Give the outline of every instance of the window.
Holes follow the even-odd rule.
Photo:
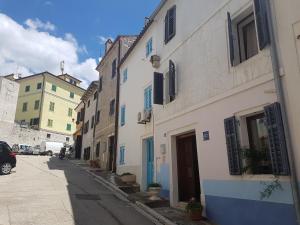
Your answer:
[[[124,126],[125,124],[125,115],[126,107],[124,104],[121,108],[121,117],[120,115],[121,119],[121,126]]]
[[[165,75],[165,81],[164,86],[165,94],[164,92],[165,98],[165,104],[167,104],[175,100],[176,96],[176,80],[177,82],[175,66],[174,62],[170,60],[169,63],[169,70]]]
[[[96,119],[96,123],[97,125],[100,121],[100,110],[97,111]]]
[[[147,87],[144,91],[144,109],[147,110],[151,110],[152,108],[152,86]]]
[[[66,142],[69,142],[70,140],[70,138],[68,137],[66,137]]]
[[[37,90],[41,89],[42,87],[42,83],[37,83]]]
[[[24,104],[23,102],[22,111],[22,112],[26,112],[28,107],[28,103],[26,101]]]
[[[174,6],[168,10],[166,15],[165,18],[165,44],[166,44],[175,36],[176,32],[176,6]]]
[[[49,109],[50,111],[54,112],[55,104],[54,102],[50,102]]]
[[[96,146],[96,157],[99,157],[100,153],[100,142],[98,142]]]
[[[164,103],[164,75],[162,73],[154,72],[153,79],[153,103],[159,105],[163,105]]]
[[[84,134],[88,133],[89,127],[89,121],[87,121],[84,126]]]
[[[232,20],[229,12],[227,13],[229,42],[230,58],[231,65],[234,66],[239,64],[258,54],[259,51],[258,48],[261,50],[265,48],[270,42],[268,27],[268,22],[266,8],[266,0],[254,0],[254,10],[253,7],[246,10]]]
[[[72,92],[70,92],[70,96],[69,94],[70,98],[74,99],[74,93]]]
[[[125,163],[125,146],[121,146],[120,149],[120,154],[119,163],[120,165],[124,165]]]
[[[99,80],[99,92],[103,91],[102,90],[103,77],[101,76]]]
[[[30,90],[30,85],[27,85],[25,88],[25,92],[29,92]]]
[[[87,108],[88,107],[90,106],[90,100],[88,100]]]
[[[39,109],[39,105],[40,101],[38,100],[36,100],[34,105],[34,109],[37,110]]]
[[[49,139],[51,138],[51,134],[47,133],[46,137]]]
[[[53,120],[49,119],[48,120],[47,126],[49,127],[53,127]]]
[[[56,92],[57,88],[56,85],[52,84],[52,86],[51,90],[55,92]]]
[[[275,103],[264,107],[264,112],[259,114],[241,117],[239,122],[240,126],[237,125],[237,119],[233,117],[224,120],[226,141],[229,165],[229,170],[231,175],[241,175],[242,173],[259,174],[290,175],[285,136],[281,115],[280,105],[279,103]],[[242,146],[248,146],[246,147],[240,147],[240,140],[242,140]],[[241,135],[239,132],[238,127],[241,127]]]
[[[74,109],[70,108],[68,110],[68,116],[71,117],[72,117],[73,110]]]
[[[98,91],[97,93],[97,90],[94,94],[94,100],[98,99],[97,98]]]
[[[126,68],[123,72],[123,82],[124,84],[127,80],[128,76],[128,69]]]
[[[91,123],[91,130],[94,126],[95,118],[96,117],[92,116]]]
[[[151,54],[153,49],[152,48],[152,44],[153,46],[152,42],[152,38],[150,38],[147,43],[146,46],[146,57],[147,57]]]
[[[70,125],[72,124],[67,124],[66,129],[67,131],[71,131],[72,126]]]
[[[117,66],[117,59],[114,59],[112,63],[112,78],[114,78],[116,74],[117,70],[116,72]]]
[[[30,124],[31,126],[34,125],[39,125],[39,118],[33,118],[30,120]]]
[[[115,111],[115,99],[114,99],[110,101],[110,109],[109,114],[110,116],[114,115]]]

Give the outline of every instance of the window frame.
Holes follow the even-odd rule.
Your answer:
[[[53,127],[53,120],[52,119],[48,119],[47,123],[47,127]]]
[[[68,117],[72,117],[73,113],[73,109],[72,108],[68,108]]]
[[[111,66],[112,71],[110,72],[112,72],[111,77],[113,80],[116,76],[117,70],[117,58],[115,58],[112,63]]]
[[[72,124],[68,123],[67,122],[66,130],[68,131],[72,131]]]
[[[55,102],[51,102],[51,100],[49,106],[49,111],[54,112],[55,110]],[[52,108],[52,106],[53,106],[53,107]]]
[[[28,110],[28,102],[23,102],[22,108],[22,112],[27,112]]]
[[[40,107],[40,100],[35,100],[34,106],[34,110],[38,110]]]
[[[38,90],[42,89],[42,83],[40,81],[38,84],[37,82],[37,86],[36,89]]]
[[[69,95],[70,98],[73,99],[74,99],[75,95],[74,92],[70,92]]]
[[[144,110],[148,110],[146,111],[152,110],[153,106],[152,99],[152,95],[153,91],[152,84],[148,86],[144,89]]]
[[[124,146],[120,146],[120,154],[119,161],[119,165],[125,165],[125,146],[123,145]]]
[[[123,79],[122,80],[124,84],[127,80],[128,78],[128,68],[126,68],[125,70],[124,68],[122,75],[123,75]]]
[[[54,84],[52,84],[51,90],[54,92],[58,91],[57,90],[57,86]]]
[[[25,88],[25,92],[30,92],[30,85],[26,85]]]
[[[116,103],[115,99],[113,99],[110,101],[109,112],[109,116],[113,116],[115,113],[115,103],[116,105],[115,101]]]
[[[171,41],[176,34],[176,25],[177,21],[176,14],[176,5],[175,5],[168,9],[168,10],[165,17],[165,25],[164,23],[165,31],[164,33],[165,35],[164,41],[165,39],[165,44],[166,44]],[[174,10],[173,26],[173,33],[170,33],[170,15],[172,11],[173,10]]]
[[[149,38],[149,39],[146,44],[146,58],[148,58],[152,52],[153,50],[153,37]]]
[[[120,114],[121,112],[120,119],[120,123],[121,127],[125,126],[126,122],[126,105],[122,105],[121,107]]]

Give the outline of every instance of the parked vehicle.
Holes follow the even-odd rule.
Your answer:
[[[0,173],[4,175],[11,173],[12,167],[13,169],[16,165],[16,153],[12,152],[12,150],[8,144],[6,142],[0,141]]]
[[[40,155],[40,145],[37,145],[33,147],[32,150],[32,154],[35,155]]]
[[[40,150],[40,154],[43,155],[49,155],[47,156],[58,155],[60,152],[61,148],[65,147],[64,146],[64,143],[56,142],[52,142],[44,141],[41,143]]]
[[[33,153],[32,146],[25,144],[19,144],[18,147],[19,145],[19,149],[18,153],[20,154],[27,155],[31,155]]]

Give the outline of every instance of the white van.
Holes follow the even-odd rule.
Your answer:
[[[62,147],[64,147],[64,143],[56,142],[43,141],[40,146],[40,154],[43,155],[47,155],[51,156],[53,155],[57,155],[59,154]]]

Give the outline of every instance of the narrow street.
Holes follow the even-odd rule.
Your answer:
[[[154,224],[138,212],[128,203],[124,202],[119,199],[109,190],[99,184],[87,173],[71,163],[65,160],[61,161],[56,157],[30,156],[17,156],[17,166],[9,176],[0,176],[0,225],[102,225],[147,225]]]

